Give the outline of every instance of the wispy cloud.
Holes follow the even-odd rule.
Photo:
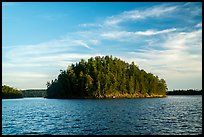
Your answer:
[[[74,42],[77,44],[81,45],[89,49],[91,49],[89,45],[87,44],[82,40],[75,40]]]
[[[134,38],[138,38],[138,36],[150,36],[162,34],[168,34],[168,33],[176,31],[176,28],[169,28],[171,29],[159,30],[154,30],[138,31],[134,32],[126,31],[115,31],[105,32],[101,34],[101,38],[102,37],[106,39],[116,39],[121,41],[125,41],[123,40],[128,41],[126,40],[131,41],[131,39],[134,40]]]
[[[171,28],[173,29],[167,29],[159,31],[151,30],[143,31],[145,32],[139,31],[134,33],[134,34],[148,36],[155,35],[167,33],[171,32],[176,31],[176,28]]]
[[[122,22],[129,21],[134,21],[148,18],[153,17],[159,17],[175,11],[177,7],[178,6],[170,6],[166,4],[162,5],[156,6],[149,8],[148,8],[144,10],[136,10],[126,11],[118,15],[114,16],[108,17],[106,21],[105,19],[105,24],[110,25],[116,25]]]
[[[88,23],[79,24],[79,26],[84,27],[92,27],[107,28],[117,28],[120,23],[132,21],[137,21],[146,19],[151,18],[162,18],[160,17],[166,18],[170,15],[172,14],[170,13],[176,12],[179,6],[180,5],[170,4],[163,4],[161,5],[157,5],[149,8],[143,9],[138,9],[127,11],[125,11],[119,14],[110,16],[104,19],[102,22]]]
[[[86,44],[81,41],[71,41],[74,42],[70,45],[64,45],[61,40],[60,40],[53,42],[53,45],[48,45],[52,43],[52,42],[38,44],[36,45],[26,45],[13,48],[9,50],[5,56],[9,61],[11,63],[4,63],[3,66],[15,66],[13,65],[22,66],[20,65],[24,66],[27,65],[27,67],[40,66],[38,67],[47,66],[53,66],[57,64],[60,65],[59,62],[61,61],[65,61],[63,66],[67,63],[72,62],[72,60],[78,60],[82,58],[87,58],[91,56],[90,54],[86,54],[80,53],[81,54],[75,53],[72,52],[76,49],[79,49],[81,45],[84,47],[88,48],[90,51],[90,47]]]

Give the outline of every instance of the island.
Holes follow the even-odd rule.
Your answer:
[[[81,59],[79,63],[73,64],[68,66],[67,70],[60,70],[60,73],[57,78],[51,81],[52,82],[47,81],[47,93],[46,98],[68,99],[73,98],[132,98],[155,97],[166,97],[167,85],[165,80],[161,79],[157,76],[153,75],[152,73],[148,73],[142,69],[140,71],[139,67],[132,62],[131,64],[127,63],[124,61],[111,55],[112,56],[105,56],[99,57],[101,56],[92,57],[87,60]]]

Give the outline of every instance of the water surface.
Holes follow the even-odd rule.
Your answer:
[[[2,99],[2,134],[5,135],[11,134],[16,135],[28,135],[32,134],[37,135],[44,135],[49,134],[54,135],[58,134],[65,135],[141,135],[192,135],[202,134],[202,95],[186,96],[176,96],[170,95],[165,98],[154,98],[132,99],[63,99],[54,99],[34,98],[12,99]]]

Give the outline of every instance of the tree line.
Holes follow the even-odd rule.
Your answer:
[[[22,90],[23,96],[24,97],[45,97],[46,95],[46,89],[28,89],[26,90]]]
[[[202,95],[202,90],[186,89],[188,90],[179,89],[177,90],[169,91],[168,90],[167,95]]]
[[[127,95],[166,95],[167,85],[165,79],[159,79],[159,77],[152,74],[153,73],[148,73],[143,70],[144,69],[140,70],[138,66],[134,64],[134,61],[130,64],[118,58],[110,56],[97,56],[94,58],[92,57],[86,61],[83,59],[78,63],[68,66],[67,70],[60,70],[60,73],[57,78],[51,81],[52,82],[47,82],[47,98],[84,98],[88,97],[95,98],[105,98],[109,96],[122,95],[126,94]]]

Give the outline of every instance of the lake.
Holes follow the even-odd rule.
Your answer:
[[[200,95],[186,96],[174,95],[169,96],[165,98],[152,98],[130,99],[56,99],[34,98],[12,99],[2,99],[2,134],[5,135],[11,134],[12,135],[87,135],[193,135],[202,134],[202,96]]]

